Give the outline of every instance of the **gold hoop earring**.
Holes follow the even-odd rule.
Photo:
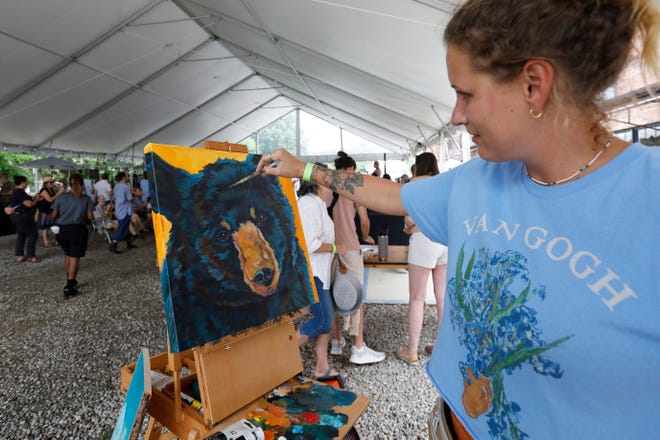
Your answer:
[[[538,113],[534,113],[534,109],[532,108],[530,108],[529,111],[530,116],[535,119],[539,119],[543,114],[543,111],[541,111]]]

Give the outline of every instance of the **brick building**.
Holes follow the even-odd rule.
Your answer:
[[[638,60],[632,60],[616,84],[606,91],[604,98],[609,118],[609,128],[621,138],[631,141],[640,141],[645,144],[660,146],[660,77],[649,75],[645,79],[641,72]]]

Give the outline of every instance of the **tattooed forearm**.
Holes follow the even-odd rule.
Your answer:
[[[319,183],[335,192],[343,190],[353,195],[355,195],[356,188],[364,186],[364,176],[357,173],[351,173],[344,171],[338,171],[327,169],[320,169],[316,166],[315,170],[319,175]],[[317,176],[315,173],[313,177]]]

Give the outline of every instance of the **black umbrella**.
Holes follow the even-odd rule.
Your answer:
[[[39,159],[16,165],[20,167],[30,168],[49,169],[53,170],[55,169],[60,170],[64,169],[68,170],[75,169],[79,169],[83,166],[74,162],[59,158],[55,157],[47,157],[45,158]]]

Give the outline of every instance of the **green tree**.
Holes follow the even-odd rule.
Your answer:
[[[647,146],[660,146],[660,136],[649,136],[648,138],[644,138],[640,139],[640,143]]]
[[[237,143],[246,145],[249,153],[256,153],[256,139],[254,135],[250,135],[250,136],[246,138],[239,142]]]
[[[278,148],[283,147],[295,155],[296,137],[296,123],[295,112],[292,112],[287,115],[274,122],[260,131],[258,137],[259,141],[258,143],[259,153],[270,153]]]
[[[33,177],[31,172],[29,169],[16,166],[18,164],[30,161],[35,159],[35,156],[31,154],[6,152],[0,152],[0,172],[6,173],[12,181],[14,175],[23,175],[27,177],[30,184],[33,185]]]

